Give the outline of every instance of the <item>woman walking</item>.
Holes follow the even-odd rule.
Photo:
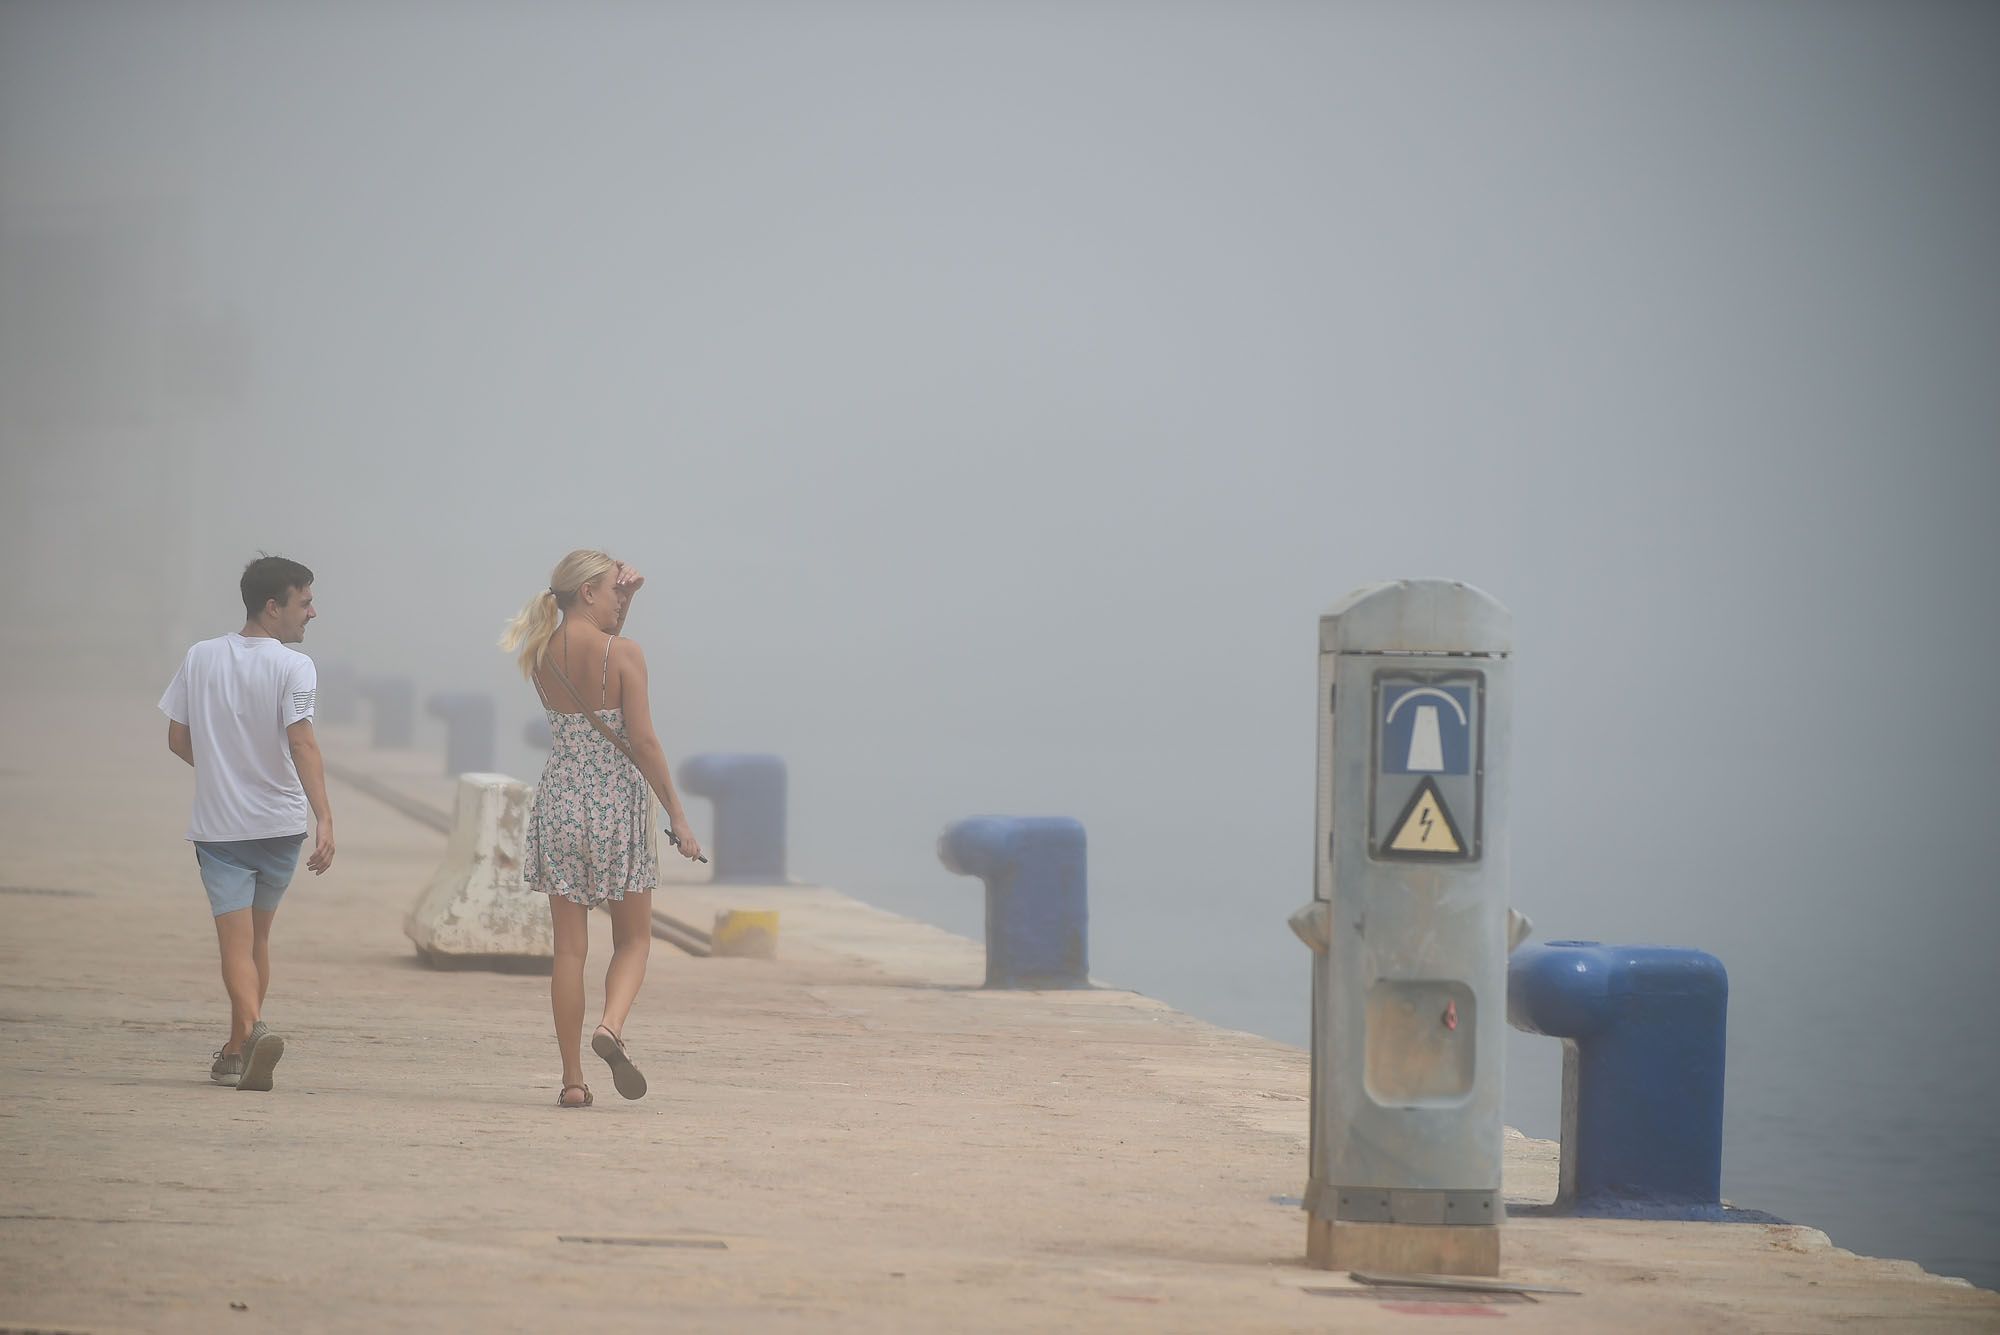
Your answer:
[[[549,895],[554,931],[554,966],[550,992],[563,1073],[558,1106],[579,1109],[595,1102],[583,1075],[580,1057],[588,910],[601,905],[610,916],[614,936],[601,1021],[591,1037],[592,1050],[608,1063],[617,1092],[630,1100],[643,1096],[647,1082],[624,1049],[623,1028],[644,977],[651,938],[651,892],[658,884],[658,851],[650,817],[649,787],[665,809],[678,851],[690,860],[701,857],[651,721],[644,657],[636,644],[618,635],[644,576],[600,551],[577,550],[562,558],[546,589],[534,596],[508,626],[500,645],[518,656],[523,673],[535,686],[549,718],[551,749],[534,796],[526,837],[524,879],[530,888]]]

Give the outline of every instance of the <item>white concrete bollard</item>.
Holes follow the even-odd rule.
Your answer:
[[[545,895],[529,891],[521,877],[531,787],[509,776],[493,773],[470,773],[459,776],[454,822],[446,857],[406,918],[405,931],[425,961],[438,968],[482,968],[526,971],[547,969],[553,957],[552,923]]]

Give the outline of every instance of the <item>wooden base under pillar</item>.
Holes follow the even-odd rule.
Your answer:
[[[1308,1217],[1307,1264],[1318,1269],[1360,1270],[1394,1274],[1428,1274],[1495,1277],[1500,1273],[1500,1226],[1421,1225],[1332,1221]]]

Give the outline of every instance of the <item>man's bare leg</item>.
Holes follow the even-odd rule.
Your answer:
[[[223,1050],[225,1054],[238,1054],[254,1023],[260,1018],[262,993],[254,950],[254,932],[251,909],[243,909],[217,915],[214,919],[218,939],[222,979],[230,1001],[231,1013],[230,1037]]]
[[[258,978],[258,995],[260,1006],[267,997],[270,977],[269,937],[276,910],[261,910],[252,908],[253,941],[252,950]]]

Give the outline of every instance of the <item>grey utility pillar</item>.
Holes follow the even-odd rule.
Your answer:
[[[1314,949],[1308,1261],[1323,1268],[1476,1275],[1497,1275],[1502,1219],[1502,1059],[1506,1031],[1508,757],[1510,752],[1511,616],[1496,600],[1469,585],[1443,580],[1412,580],[1362,588],[1320,618],[1316,875],[1313,901],[1292,918],[1293,929]]]

